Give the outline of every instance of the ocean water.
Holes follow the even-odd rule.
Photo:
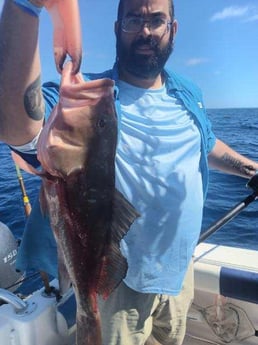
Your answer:
[[[229,144],[234,149],[250,158],[258,161],[258,109],[213,109],[208,111],[209,116],[213,124],[213,129],[217,137]],[[15,167],[10,154],[9,148],[0,142],[0,160],[1,164],[0,177],[0,221],[6,224],[11,230],[17,239],[21,239],[26,219],[23,206],[22,195],[17,176]],[[202,231],[205,231],[212,223],[216,221],[249,195],[253,192],[246,187],[247,180],[237,177],[220,173],[221,172],[211,171],[208,196],[205,204]],[[235,218],[216,232],[206,240],[208,242],[258,250],[258,201],[255,201],[247,207]],[[32,204],[35,197],[37,197],[40,184],[40,178],[22,172],[24,182],[27,194]]]
[[[258,162],[258,108],[250,109],[216,109],[208,110],[208,114],[213,124],[213,130],[218,138],[225,142],[240,153]],[[209,187],[207,199],[205,204],[202,231],[204,231],[213,223],[222,217],[250,194],[252,194],[252,190],[246,187],[247,180],[236,176],[227,175],[220,172],[211,170]],[[258,201],[256,200],[244,209],[232,220],[207,239],[207,242],[258,250]]]

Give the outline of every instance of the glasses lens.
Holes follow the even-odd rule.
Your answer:
[[[152,31],[159,30],[157,31],[162,30],[166,27],[167,21],[165,19],[157,17],[158,18],[154,18],[149,21],[149,25]]]
[[[142,18],[136,17],[131,17],[123,19],[122,24],[122,29],[126,32],[136,33],[140,31],[142,27],[143,22]]]
[[[162,34],[168,27],[170,23],[165,19],[160,17],[156,17],[152,18],[149,20],[145,20],[141,17],[127,17],[129,18],[124,18],[122,22],[122,28],[124,32],[133,33],[139,33],[142,29],[144,25],[147,25],[149,29],[152,33]]]

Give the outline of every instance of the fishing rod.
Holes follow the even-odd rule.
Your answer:
[[[21,192],[22,192],[24,208],[26,217],[30,217],[29,216],[31,212],[31,206],[29,198],[26,192],[25,186],[23,178],[19,165],[14,161],[16,170],[17,176],[20,186]],[[39,272],[45,288],[46,293],[51,292],[52,290],[49,283],[49,279],[47,273],[46,273],[42,271]]]
[[[247,186],[248,187],[253,190],[253,193],[248,196],[234,207],[222,217],[201,234],[198,241],[198,244],[204,241],[210,236],[235,217],[245,208],[252,202],[256,200],[258,196],[258,174],[256,174],[248,181]]]
[[[29,198],[26,192],[26,191],[23,178],[19,167],[18,164],[15,163],[15,165],[17,176],[20,186],[21,192],[22,192],[24,208],[26,216],[28,217],[30,214],[31,210],[31,206]]]

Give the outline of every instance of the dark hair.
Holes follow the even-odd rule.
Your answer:
[[[122,18],[123,17],[124,3],[125,0],[120,0],[119,2],[117,16],[117,21],[120,21]],[[174,19],[174,4],[173,0],[166,0],[169,1],[169,9],[170,15],[172,22]]]

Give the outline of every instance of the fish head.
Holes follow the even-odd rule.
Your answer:
[[[117,139],[117,118],[114,105],[113,96],[113,91],[111,95],[106,95],[101,97],[94,106],[89,106],[88,113],[88,120],[87,129],[83,132],[84,136],[85,148],[87,151],[84,156],[85,160],[83,165],[87,168],[89,174],[92,169],[93,176],[99,175],[103,176],[107,175],[113,171],[113,165],[115,158]],[[108,83],[111,81],[102,79],[100,82],[103,88],[107,88],[106,82]],[[86,134],[90,132],[90,137]]]
[[[71,174],[97,164],[102,161],[101,168],[106,168],[109,162],[114,159],[117,137],[117,120],[114,102],[114,82],[110,79],[101,79],[90,81],[84,81],[83,77],[80,73],[76,75],[71,74],[72,67],[72,63],[68,62],[64,67],[60,89],[60,98],[58,103],[52,112],[41,133],[38,144],[38,158],[44,170],[53,176],[61,177],[66,180]]]

